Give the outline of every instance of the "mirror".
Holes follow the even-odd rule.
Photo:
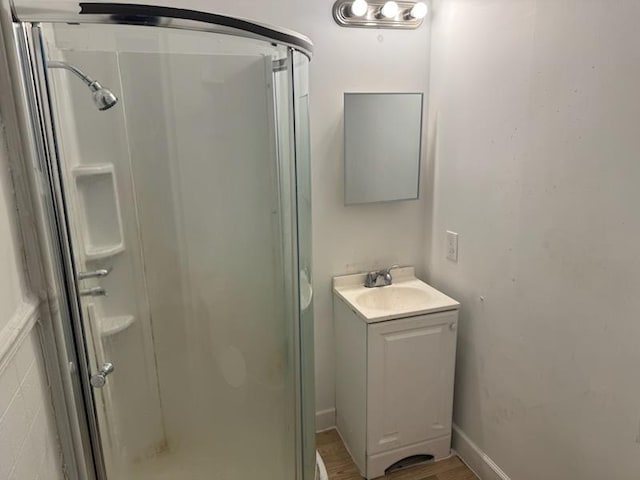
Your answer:
[[[345,205],[418,199],[418,192],[421,149],[423,98],[423,93],[344,93],[344,123],[345,145],[344,149],[345,169]]]

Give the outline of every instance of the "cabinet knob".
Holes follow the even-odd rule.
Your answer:
[[[457,323],[454,322],[449,324],[449,328],[451,331],[455,331],[457,328]]]

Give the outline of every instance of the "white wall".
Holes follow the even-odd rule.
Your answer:
[[[10,480],[63,479],[60,456],[49,391],[40,350],[39,337],[36,326],[37,314],[37,303],[28,297],[25,285],[20,247],[15,219],[15,205],[8,164],[8,156],[3,126],[0,118],[0,263],[2,267],[0,271],[0,478]]]
[[[638,320],[640,273],[639,157],[640,79],[640,5],[637,1],[449,0],[436,4],[433,28],[430,129],[435,167],[432,255],[428,266],[433,283],[462,302],[454,420],[463,433],[515,480],[617,479],[630,480],[640,477],[640,384],[638,380],[640,324]],[[458,264],[445,260],[444,236],[447,229],[460,233]],[[457,447],[471,453],[469,442],[458,434]]]
[[[417,31],[346,29],[338,26],[333,20],[331,10],[334,0],[277,0],[243,0],[231,2],[220,0],[184,0],[171,5],[186,8],[198,8],[208,11],[242,17],[295,30],[310,37],[316,47],[310,67],[310,90],[312,181],[314,291],[316,370],[316,411],[327,411],[320,419],[320,427],[333,426],[334,390],[333,358],[334,354],[331,279],[334,275],[367,270],[397,263],[415,265],[421,274],[429,240],[425,237],[426,219],[424,213],[427,205],[425,194],[420,200],[381,205],[343,207],[343,173],[342,96],[344,92],[389,91],[428,91],[430,30],[427,23]]]
[[[426,195],[423,181],[420,200],[387,204],[343,207],[343,93],[363,91],[401,92],[406,91],[428,91],[429,51],[429,29],[425,26],[416,31],[346,29],[336,25],[331,16],[332,1],[315,2],[313,11],[307,12],[302,30],[314,40],[316,48],[311,64],[310,91],[313,235],[316,341],[316,410],[321,411],[334,408],[334,350],[331,278],[336,275],[373,269],[394,264],[415,265],[421,275],[426,251],[425,224]],[[319,418],[318,426],[331,426],[326,416]]]

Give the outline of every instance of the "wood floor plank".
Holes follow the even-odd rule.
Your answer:
[[[316,434],[317,448],[325,463],[329,476],[329,480],[363,480],[336,430],[330,430]],[[430,464],[399,471],[379,478],[378,480],[479,480],[457,456],[431,464]]]
[[[438,475],[438,480],[477,480],[477,477],[473,473],[467,466],[463,464],[461,466]]]

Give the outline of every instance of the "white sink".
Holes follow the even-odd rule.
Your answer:
[[[423,308],[424,304],[430,301],[432,297],[429,293],[421,289],[397,284],[385,287],[378,287],[370,289],[358,295],[355,299],[358,306],[368,309],[387,310],[391,311],[408,309],[417,310]]]
[[[364,288],[364,281],[366,274],[359,274],[334,277],[334,293],[339,297],[355,312],[368,323],[419,315],[441,311],[459,309],[459,303],[425,283],[415,277],[414,267],[404,267],[391,270],[393,281],[392,285],[382,287]]]

